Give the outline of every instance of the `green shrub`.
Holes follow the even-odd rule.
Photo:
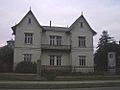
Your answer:
[[[56,73],[53,71],[48,71],[44,73],[44,76],[46,79],[52,81],[50,80],[55,80],[56,76]]]
[[[23,62],[18,63],[16,67],[15,72],[20,73],[36,73],[37,71],[37,64],[34,62],[35,63],[31,62],[21,61]]]

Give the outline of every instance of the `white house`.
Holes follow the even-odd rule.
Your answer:
[[[15,40],[14,57],[14,67],[20,62],[24,60],[25,61],[37,62],[37,60],[41,60],[41,64],[43,69],[49,69],[62,70],[66,70],[70,69],[74,72],[93,72],[94,70],[93,50],[93,37],[96,33],[89,25],[83,15],[82,15],[69,27],[63,27],[51,26],[51,24],[50,22],[50,26],[44,26],[40,25],[36,18],[32,12],[31,10],[30,10],[17,25],[13,26],[12,29],[15,36]]]

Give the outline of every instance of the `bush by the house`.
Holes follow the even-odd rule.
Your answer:
[[[52,71],[48,71],[43,73],[45,74],[43,75],[46,79],[52,81],[50,80],[55,80],[56,76],[56,72]]]
[[[36,73],[37,71],[37,64],[34,62],[29,62],[23,61],[17,64],[15,72],[20,73]]]

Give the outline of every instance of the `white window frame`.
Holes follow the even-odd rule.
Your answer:
[[[62,56],[60,55],[49,55],[50,66],[61,66],[61,64]]]
[[[52,36],[51,34],[50,39],[50,45],[55,45],[55,36]]]
[[[23,54],[23,60],[27,62],[31,62],[32,58],[32,54]]]
[[[82,66],[86,66],[86,56],[79,56],[79,65]]]
[[[62,43],[62,36],[60,36],[50,35],[49,44],[51,45],[55,45],[60,46]]]
[[[33,42],[33,33],[24,33],[24,37],[25,35],[24,39],[24,43],[27,44],[32,44]]]
[[[61,45],[62,40],[62,36],[56,36],[56,45]]]
[[[86,37],[84,36],[80,36],[79,35],[78,40],[79,47],[86,47]]]

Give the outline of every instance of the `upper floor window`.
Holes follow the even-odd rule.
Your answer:
[[[79,56],[79,65],[81,66],[85,66],[86,64],[86,56]]]
[[[62,37],[60,36],[50,36],[50,45],[61,45]]]
[[[23,57],[24,61],[29,62],[32,60],[32,54],[23,54]]]
[[[80,22],[80,27],[83,28],[83,22]]]
[[[57,45],[61,45],[61,41],[62,37],[60,36],[56,36],[56,43]]]
[[[50,36],[50,45],[55,45],[55,36]]]
[[[79,38],[78,36],[79,47],[85,47],[86,45],[86,37],[84,36],[80,36]]]
[[[28,24],[31,24],[31,19],[29,17],[28,22]]]
[[[32,44],[33,40],[33,33],[26,33],[24,34],[25,36],[25,42],[24,40],[25,44]]]
[[[61,65],[61,56],[57,55],[52,55],[48,56],[50,57],[50,65],[56,66],[54,65],[58,66]]]

